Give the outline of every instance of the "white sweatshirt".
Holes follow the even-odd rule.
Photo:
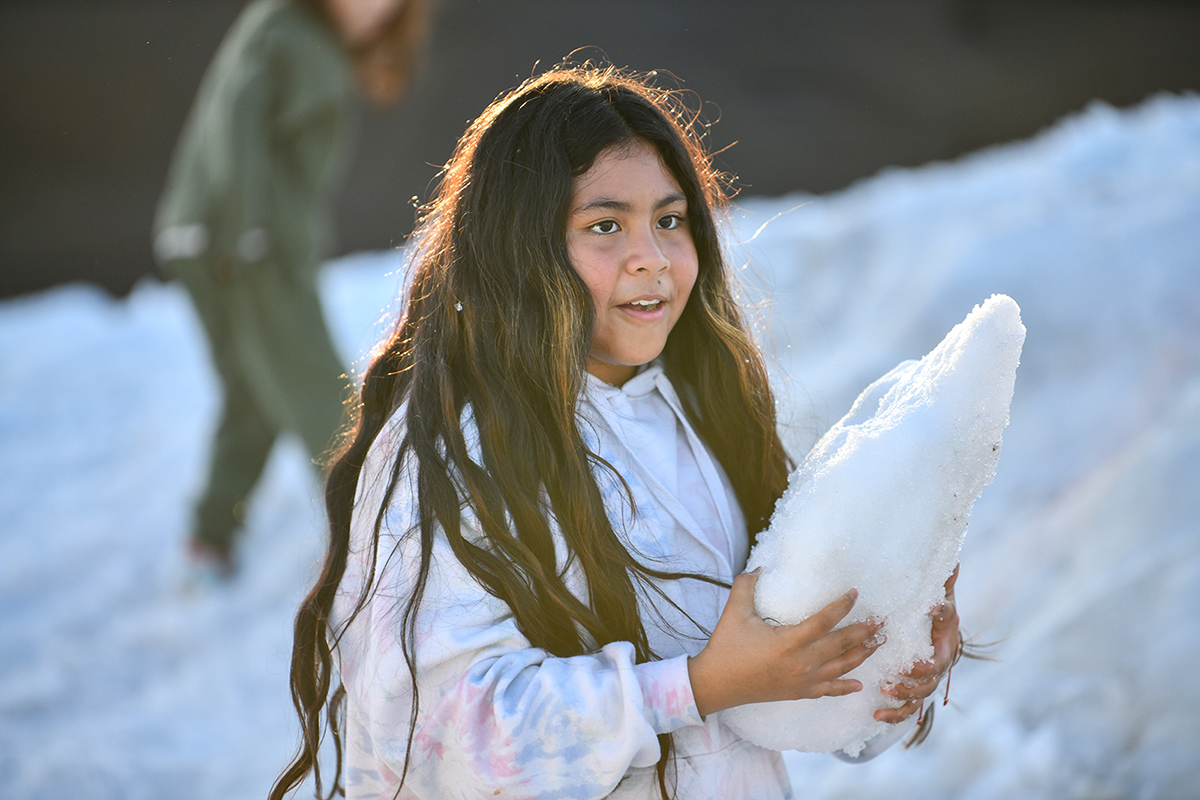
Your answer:
[[[517,628],[512,611],[473,580],[441,535],[435,541],[428,583],[415,625],[419,704],[410,762],[400,798],[655,798],[660,733],[675,734],[678,798],[789,798],[790,784],[780,755],[739,739],[712,715],[707,722],[698,715],[688,678],[687,657],[700,651],[724,606],[728,590],[695,580],[660,581],[659,588],[706,630],[700,630],[653,592],[641,591],[642,617],[652,648],[662,659],[636,665],[632,644],[617,641],[583,657],[557,658],[530,644]],[[722,469],[688,424],[675,392],[659,366],[652,365],[618,389],[590,377],[578,412],[588,446],[618,469],[633,492],[637,514],[632,514],[620,483],[600,469],[596,473],[613,526],[639,560],[674,571],[705,574],[729,583],[744,567],[748,546],[745,521]],[[409,739],[412,687],[400,644],[400,616],[420,563],[416,536],[403,537],[415,522],[415,470],[405,469],[388,508],[381,536],[376,592],[346,632],[336,651],[347,692],[346,789],[348,800],[394,796]],[[333,616],[335,626],[347,618],[362,585],[373,526],[402,430],[398,413],[375,441],[362,472],[352,527],[352,552]],[[578,568],[568,568],[564,579],[571,591],[586,602],[586,583]],[[560,565],[567,561],[560,537]],[[475,525],[464,511],[464,526]]]

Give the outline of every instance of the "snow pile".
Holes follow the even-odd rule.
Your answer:
[[[746,276],[771,294],[763,340],[773,357],[785,434],[794,454],[804,454],[870,381],[901,360],[922,355],[980,298],[999,292],[1018,299],[1027,334],[998,476],[974,505],[956,593],[964,631],[982,642],[997,642],[993,662],[964,662],[955,669],[949,707],[940,707],[931,738],[918,749],[892,751],[862,766],[820,755],[786,753],[798,796],[817,798],[999,798],[1187,797],[1200,782],[1200,718],[1186,710],[1200,703],[1200,687],[1188,679],[1200,657],[1200,491],[1200,158],[1200,97],[1163,95],[1125,112],[1097,104],[1029,141],[988,150],[950,164],[889,171],[835,195],[746,202],[738,225]]]
[[[781,624],[799,624],[854,587],[860,598],[843,624],[884,618],[887,641],[863,664],[847,675],[863,682],[863,691],[847,696],[749,705],[725,711],[722,719],[743,737],[771,749],[858,754],[867,742],[892,727],[871,717],[876,710],[901,704],[879,691],[918,661],[932,658],[929,611],[945,599],[943,585],[956,565],[973,504],[994,477],[1025,333],[1015,301],[1000,294],[980,305],[922,360],[903,363],[863,391],[847,414],[825,434],[791,476],[789,487],[750,557],[748,568],[764,567],[756,587],[756,607],[761,616]]]

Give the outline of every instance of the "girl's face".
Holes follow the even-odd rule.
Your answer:
[[[688,204],[681,189],[652,146],[638,139],[630,145],[614,145],[601,152],[590,169],[574,180],[565,240],[571,264],[591,292],[595,308],[595,321],[587,371],[604,381],[618,387],[634,375],[638,367],[658,357],[687,302],[698,273],[698,261],[687,218]]]
[[[352,47],[364,45],[380,34],[384,25],[398,13],[399,9],[403,7],[405,0],[326,0],[325,4],[337,27],[344,41]]]

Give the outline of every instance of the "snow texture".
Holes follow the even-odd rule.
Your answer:
[[[747,569],[762,567],[754,598],[760,616],[781,625],[800,623],[855,587],[860,597],[842,626],[871,619],[885,620],[886,642],[847,677],[861,680],[864,690],[847,696],[746,705],[724,711],[722,719],[744,738],[771,749],[859,754],[869,740],[886,735],[889,725],[872,719],[875,710],[900,704],[879,691],[918,661],[932,658],[930,610],[945,600],[944,584],[956,565],[973,504],[994,477],[1025,333],[1016,302],[998,294],[976,308],[921,360],[902,363],[865,389],[845,416],[822,437],[790,477],[789,487],[751,554]]]
[[[762,302],[761,336],[772,366],[786,444],[799,457],[841,416],[864,386],[899,362],[926,354],[972,305],[997,292],[1019,299],[1028,333],[999,472],[973,509],[956,594],[967,635],[998,643],[991,662],[962,661],[927,743],[855,765],[814,753],[784,753],[798,796],[807,800],[926,798],[930,800],[1074,800],[1194,797],[1200,782],[1200,684],[1193,679],[1200,656],[1200,117],[1200,97],[1163,95],[1126,111],[1095,105],[1034,138],[948,163],[886,172],[834,195],[742,200],[731,221],[733,262]],[[228,587],[186,587],[182,567],[190,504],[201,488],[219,399],[198,323],[179,287],[146,282],[121,301],[80,285],[0,302],[0,796],[8,800],[238,800],[262,797],[296,745],[297,734],[287,690],[291,616],[310,579],[323,542],[316,482],[296,441],[281,442],[249,507],[240,576]],[[346,361],[360,372],[401,284],[399,253],[359,255],[333,263],[322,279],[329,322]]]

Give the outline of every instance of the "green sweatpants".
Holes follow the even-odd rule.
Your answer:
[[[231,548],[242,520],[240,511],[259,478],[276,438],[286,430],[300,435],[315,462],[321,462],[341,422],[347,385],[346,374],[330,340],[316,288],[315,270],[295,271],[281,269],[270,259],[250,266],[179,259],[167,268],[187,288],[207,335],[211,356],[223,390],[223,406],[215,437],[207,486],[196,508],[193,538],[220,548]]]

